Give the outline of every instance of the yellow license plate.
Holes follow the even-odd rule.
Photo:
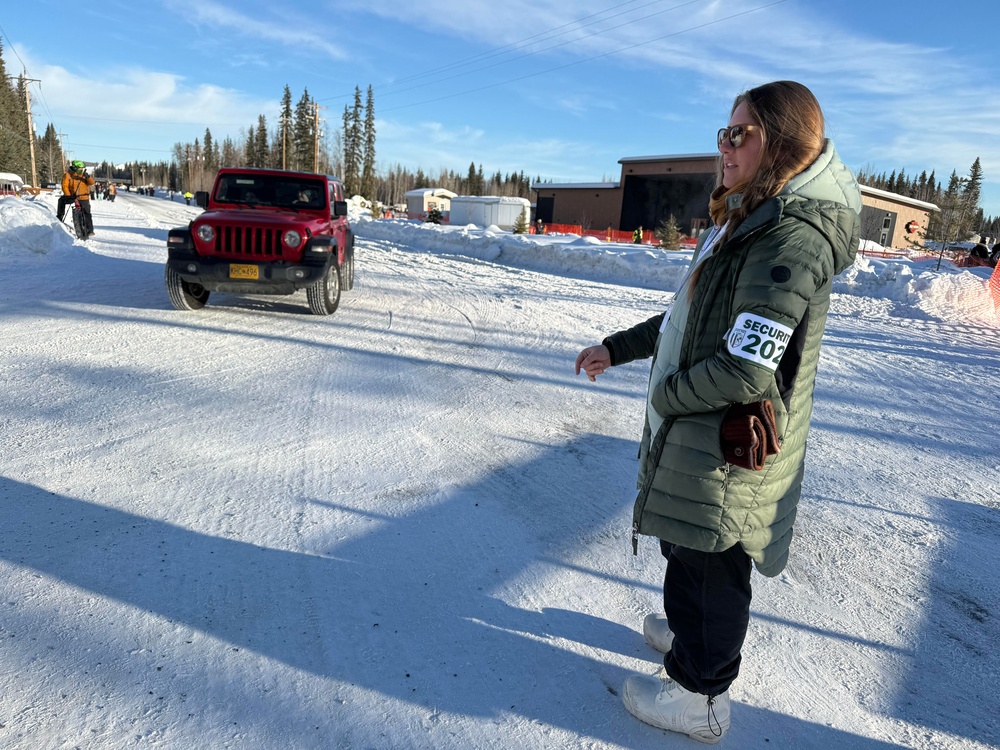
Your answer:
[[[251,264],[230,264],[229,273],[229,277],[235,279],[240,279],[259,280],[259,266]]]

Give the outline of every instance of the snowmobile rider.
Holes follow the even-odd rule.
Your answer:
[[[79,160],[74,160],[70,164],[62,179],[62,196],[58,199],[57,218],[63,222],[66,206],[72,204],[78,199],[83,213],[88,237],[94,235],[90,199],[90,189],[96,181],[86,171],[84,163]]]

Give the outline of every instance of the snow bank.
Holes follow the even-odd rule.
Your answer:
[[[854,264],[834,279],[833,292],[893,301],[901,309],[924,314],[910,317],[930,317],[942,320],[964,321],[997,326],[1000,321],[989,291],[989,279],[994,269],[985,267],[961,269],[946,261],[941,263],[940,271],[936,260],[908,261],[885,261],[858,256]]]
[[[691,258],[691,251],[666,251],[652,246],[604,242],[598,238],[564,234],[516,235],[492,226],[482,231],[473,225],[445,226],[402,220],[372,220],[362,217],[354,223],[356,233],[362,237],[389,241],[414,251],[452,255],[460,255],[541,272],[610,283],[669,291],[679,288]],[[882,261],[858,255],[854,264],[834,279],[833,291],[837,293],[892,301],[896,315],[994,325],[1000,325],[989,291],[990,268],[959,269],[946,260],[937,271],[937,260],[908,261]]]
[[[58,250],[72,248],[74,244],[74,240],[55,217],[52,211],[44,202],[31,198],[1,197],[0,202],[0,257],[12,257],[38,255],[45,255]]]
[[[465,256],[536,271],[616,284],[670,291],[674,291],[679,287],[691,258],[691,251],[666,251],[651,246],[602,242],[598,239],[573,235],[516,235],[493,226],[480,230],[473,225],[449,226],[419,223],[403,220],[359,221],[353,226],[359,237],[391,241],[421,252]]]

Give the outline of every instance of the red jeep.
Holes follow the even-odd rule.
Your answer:
[[[211,194],[202,191],[195,194],[196,204],[207,210],[186,227],[168,231],[168,259],[165,271],[166,288],[172,305],[179,310],[196,310],[204,307],[211,291],[256,294],[290,294],[305,288],[311,313],[325,316],[337,310],[342,289],[352,289],[354,280],[353,233],[349,225],[343,185],[336,177],[311,173],[247,168],[224,168],[219,171]]]

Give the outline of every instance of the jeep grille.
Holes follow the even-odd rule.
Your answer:
[[[282,256],[281,231],[272,229],[236,226],[215,227],[215,252],[221,255],[239,255],[259,257],[278,257]]]

